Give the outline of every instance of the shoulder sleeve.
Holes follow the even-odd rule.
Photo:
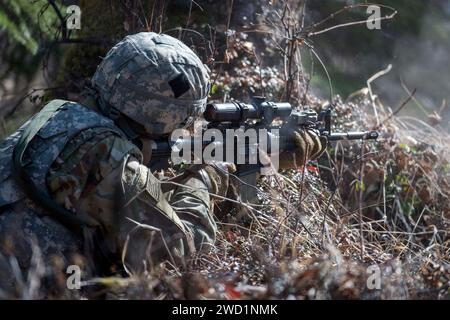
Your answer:
[[[88,214],[102,225],[102,236],[105,248],[112,253],[123,257],[126,266],[130,269],[142,271],[143,265],[168,260],[176,264],[184,263],[185,256],[214,243],[216,226],[209,208],[209,195],[206,187],[199,179],[191,178],[183,182],[185,186],[170,193],[170,197],[162,191],[160,182],[146,166],[142,165],[142,156],[139,150],[131,143],[116,136],[108,136],[91,143],[88,143],[60,160],[60,166],[55,167],[47,182],[56,200],[79,214]]]
[[[183,186],[169,193],[163,193],[160,182],[148,168],[131,157],[124,165],[124,170],[121,177],[123,189],[124,202],[123,206],[125,215],[127,221],[123,221],[121,233],[122,241],[125,233],[130,245],[130,239],[135,239],[133,246],[134,257],[129,254],[130,260],[135,261],[137,255],[140,261],[150,259],[155,262],[170,258],[175,263],[183,262],[186,257],[196,251],[205,249],[214,243],[216,230],[216,225],[209,207],[209,194],[206,187],[202,181],[194,178],[189,178],[182,182]],[[143,253],[144,247],[147,253],[145,258],[136,252]]]

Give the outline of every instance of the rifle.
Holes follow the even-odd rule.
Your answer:
[[[256,174],[264,165],[258,155],[258,143],[263,137],[268,143],[266,153],[294,150],[295,146],[290,134],[294,130],[302,128],[313,130],[321,136],[326,137],[328,141],[349,140],[372,140],[378,138],[378,132],[374,131],[350,132],[332,132],[332,111],[331,107],[318,113],[311,109],[296,111],[289,102],[281,102],[277,103],[268,101],[263,97],[254,97],[252,103],[248,104],[236,101],[225,103],[208,103],[203,114],[204,121],[202,127],[203,133],[210,129],[225,136],[231,132],[232,147],[229,140],[217,139],[217,134],[204,139],[204,135],[200,133],[200,139],[191,139],[191,137],[173,137],[154,141],[152,148],[152,160],[149,165],[153,169],[163,169],[170,165],[168,161],[174,153],[182,153],[188,150],[205,150],[209,145],[209,149],[222,149],[219,153],[223,155],[230,154],[234,156],[231,162],[228,158],[224,161],[236,163],[236,158],[240,155],[245,161],[236,165],[237,169],[236,175],[247,184],[256,184]],[[242,133],[250,129],[256,131],[256,143],[248,140]],[[202,159],[194,156],[193,163],[201,163]]]

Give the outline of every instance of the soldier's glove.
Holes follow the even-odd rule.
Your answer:
[[[294,150],[284,151],[280,154],[279,165],[280,169],[286,169],[297,168],[305,165],[307,161],[316,159],[321,156],[326,149],[327,145],[327,139],[318,135],[314,131],[310,130],[295,130],[290,138],[294,141],[295,148]]]
[[[232,173],[236,171],[236,167],[233,163],[221,162],[215,162],[210,164],[200,165],[194,165],[187,169],[187,170],[196,175],[203,181],[212,195],[212,201],[217,202],[224,200],[221,197],[226,197],[229,185],[229,173]],[[213,196],[215,195],[219,196],[219,197]]]

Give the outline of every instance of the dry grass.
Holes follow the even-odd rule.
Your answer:
[[[212,252],[195,257],[191,262],[189,270],[180,275],[164,267],[154,270],[144,277],[128,279],[120,285],[119,296],[127,298],[255,299],[264,298],[289,299],[438,299],[449,298],[449,195],[448,135],[440,130],[412,118],[391,116],[392,112],[385,107],[378,109],[381,119],[389,119],[380,127],[381,137],[377,143],[366,143],[362,152],[360,142],[343,143],[334,147],[328,155],[329,167],[312,163],[302,170],[293,170],[262,179],[259,184],[260,205],[237,206],[219,223],[220,229],[216,247]],[[368,127],[376,122],[370,114],[372,107],[369,96],[361,95],[353,102],[337,104],[337,113],[345,116],[341,127],[351,122],[352,127]],[[371,289],[373,270],[380,270],[380,289]],[[329,190],[331,179],[339,186],[335,192]],[[320,173],[332,172],[331,178],[320,179]],[[310,104],[318,108],[320,100],[311,98]],[[117,289],[117,284],[108,287]]]
[[[351,130],[377,128],[381,135],[378,142],[342,142],[330,148],[325,159],[301,169],[288,171],[261,179],[258,186],[260,203],[243,205],[235,204],[225,217],[221,217],[216,246],[211,252],[194,257],[188,262],[188,269],[180,273],[169,265],[162,265],[141,276],[92,279],[88,284],[100,284],[108,298],[143,299],[252,299],[267,298],[290,299],[392,299],[442,299],[450,297],[450,245],[449,230],[450,208],[450,136],[439,125],[433,117],[425,121],[397,115],[398,110],[407,107],[408,103],[400,103],[400,107],[392,110],[374,96],[370,87],[351,95],[351,100],[345,102],[335,99],[336,129]],[[214,71],[213,98],[246,97],[248,88],[277,100],[287,95],[298,103],[320,110],[325,102],[309,94],[310,79],[303,71],[299,47],[309,45],[300,39],[289,42],[289,38],[303,33],[303,21],[293,22],[288,19],[291,12],[284,8],[271,28],[284,35],[284,42],[271,38],[275,50],[283,52],[284,62],[280,72],[277,68],[262,67],[253,45],[241,32],[227,38],[226,61],[231,67]],[[380,289],[370,289],[372,270],[380,270]],[[27,293],[34,297],[40,294]]]
[[[117,277],[94,279],[87,283],[101,285],[101,293],[110,298],[143,299],[252,299],[267,298],[290,299],[382,299],[391,298],[402,299],[421,298],[426,299],[449,298],[449,250],[450,189],[449,136],[438,124],[431,125],[420,120],[398,115],[375,98],[369,96],[369,90],[362,90],[345,103],[336,98],[336,128],[344,131],[377,127],[381,135],[377,142],[341,142],[330,148],[325,159],[298,170],[292,170],[261,179],[258,186],[259,204],[234,205],[227,215],[220,217],[217,245],[211,252],[194,257],[188,262],[188,269],[181,272],[163,264],[144,275],[125,278]],[[235,94],[238,89],[243,90],[241,73],[234,78],[231,72],[217,79],[217,85]],[[308,94],[307,105],[319,110],[325,102]],[[370,289],[368,284],[373,283],[373,269],[381,274],[379,289]],[[260,77],[263,73],[259,69],[245,78],[254,83],[263,83]],[[59,297],[74,297],[63,290]],[[25,290],[29,296],[39,297],[39,294]],[[377,108],[378,123],[372,111]]]

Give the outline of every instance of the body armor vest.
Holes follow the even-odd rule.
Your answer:
[[[29,197],[49,211],[60,216],[69,215],[68,219],[75,219],[69,223],[90,224],[85,221],[77,221],[75,215],[68,211],[61,213],[64,209],[52,200],[47,190],[46,181],[46,176],[52,164],[70,140],[86,129],[95,128],[100,128],[111,131],[124,138],[125,136],[112,120],[79,104],[62,100],[54,100],[49,103],[37,114],[28,121],[18,130],[0,143],[0,211],[5,207]]]
[[[46,183],[46,176],[53,163],[66,146],[68,142],[85,130],[97,127],[101,131],[110,131],[127,140],[126,135],[115,125],[114,121],[77,103],[60,100],[53,100],[38,113],[13,134],[4,140],[0,145],[0,213],[7,207],[27,198],[32,200],[58,221],[71,229],[82,231],[83,227],[95,227],[99,224],[87,215],[80,216],[71,211],[54,201],[48,191]],[[147,179],[153,179],[146,182],[147,189],[156,202],[155,209],[178,228],[186,238],[189,246],[194,253],[195,249],[192,238],[186,231],[185,227],[167,203],[151,192],[151,188],[160,184],[153,175],[148,175]]]

